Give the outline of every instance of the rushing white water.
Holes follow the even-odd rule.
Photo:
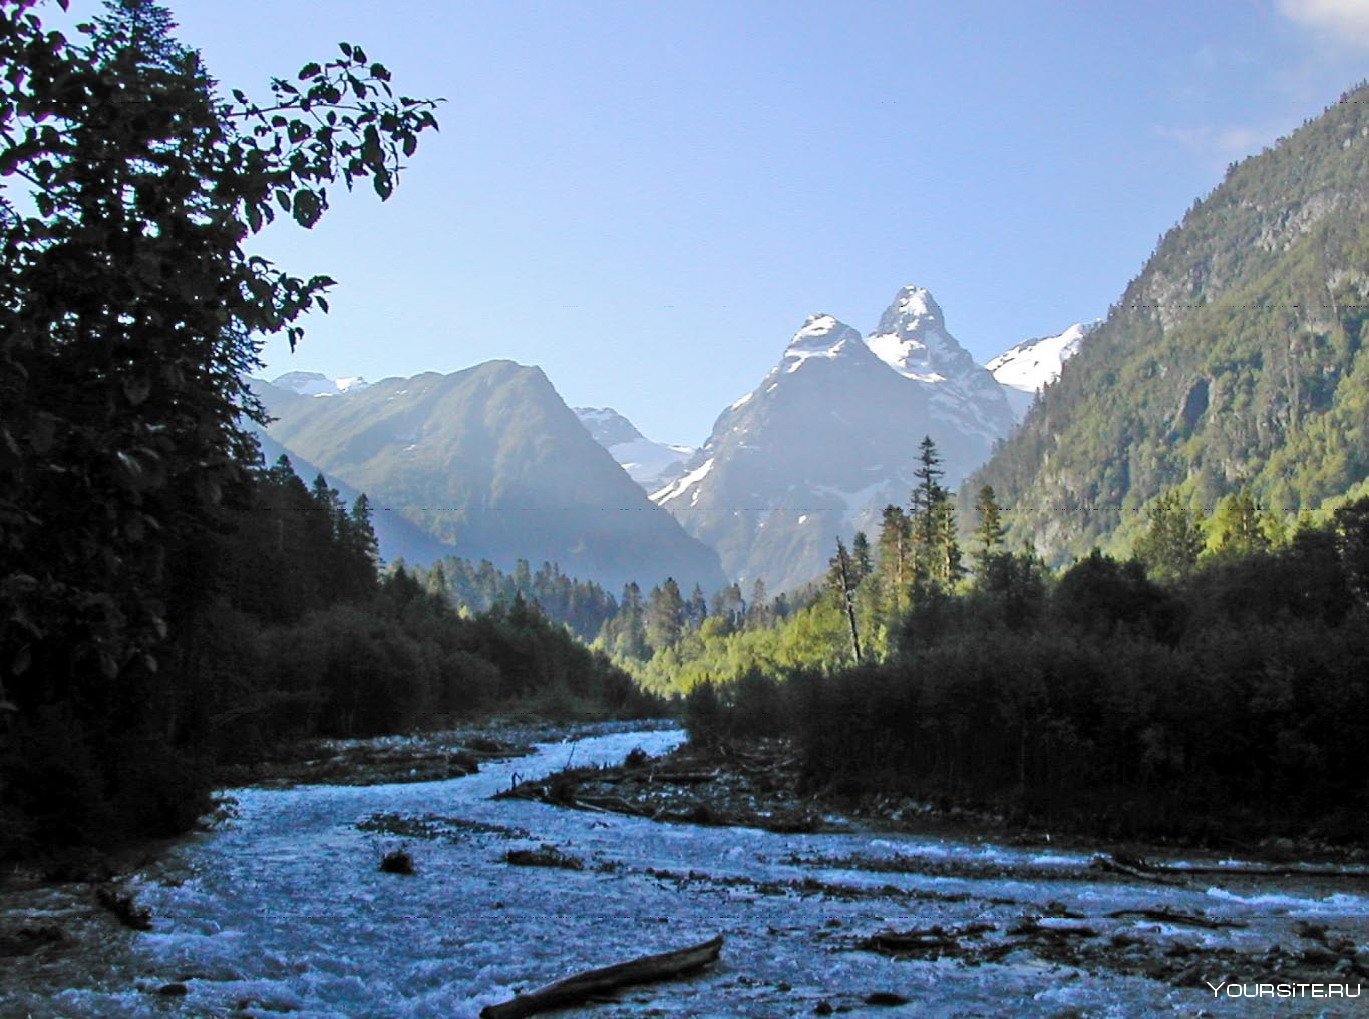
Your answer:
[[[3,1016],[122,1017],[146,1016],[469,1017],[486,1005],[578,971],[725,935],[723,962],[693,978],[628,990],[616,1001],[594,1006],[594,1016],[807,1016],[822,999],[863,1010],[871,991],[897,992],[913,1004],[874,1012],[925,1016],[1132,1016],[1154,1014],[1353,1015],[1347,1002],[1223,999],[1206,987],[1175,988],[1163,982],[1049,964],[1023,950],[990,965],[897,961],[855,948],[856,939],[883,929],[983,921],[1002,927],[1053,902],[1093,918],[1129,908],[1165,906],[1246,921],[1250,926],[1219,930],[1164,930],[1162,923],[1140,927],[1146,935],[1246,950],[1293,937],[1287,928],[1298,919],[1320,922],[1365,941],[1369,902],[1355,886],[1243,890],[1238,886],[1175,888],[1078,879],[1079,856],[886,835],[781,835],[762,831],[658,824],[641,818],[563,810],[537,803],[488,798],[513,782],[574,764],[617,763],[635,746],[659,755],[682,740],[678,731],[613,734],[541,747],[533,757],[486,764],[477,776],[428,784],[234,791],[238,815],[217,830],[185,841],[133,886],[155,917],[153,933],[122,935],[99,967],[57,955],[42,977],[8,989],[0,1006]],[[850,869],[849,856],[908,857],[1007,868],[1007,875],[941,877]],[[586,862],[582,871],[509,866],[505,851],[549,844]],[[403,839],[357,826],[378,813],[424,818],[437,838]],[[402,845],[414,855],[417,877],[382,874],[377,865],[384,851]],[[176,998],[154,993],[174,981],[188,992]],[[1209,979],[1239,981],[1243,974],[1214,971]],[[1076,871],[1072,879],[1052,880],[1051,868]]]

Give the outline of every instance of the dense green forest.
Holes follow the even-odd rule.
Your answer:
[[[194,52],[175,41],[170,15],[149,0],[115,0],[72,40],[45,27],[32,0],[0,8],[0,360],[0,858],[49,846],[183,832],[208,806],[213,768],[294,737],[370,735],[532,697],[561,712],[592,702],[598,710],[639,711],[653,707],[622,672],[520,600],[467,619],[401,568],[380,575],[366,500],[345,508],[321,477],[309,488],[284,462],[262,467],[249,427],[265,417],[246,385],[265,334],[281,332],[297,343],[302,312],[327,305],[328,277],[297,278],[244,249],[246,242],[281,212],[307,229],[328,209],[331,191],[367,183],[384,200],[423,132],[436,127],[433,101],[396,97],[386,68],[349,43],[333,58],[272,82],[267,107],[214,85]]]
[[[916,499],[911,513],[891,508],[872,561],[839,548],[824,601],[827,639],[805,664],[720,654],[727,641],[695,661],[729,661],[724,681],[694,686],[686,713],[692,737],[706,741],[742,736],[788,736],[797,741],[810,787],[851,800],[897,793],[940,806],[972,807],[1017,820],[1119,836],[1174,837],[1209,842],[1274,833],[1363,842],[1369,801],[1369,692],[1362,675],[1369,644],[1369,498],[1343,505],[1329,521],[1285,531],[1246,494],[1233,495],[1210,521],[1198,519],[1173,495],[1160,499],[1137,539],[1134,558],[1119,561],[1096,550],[1057,574],[1032,553],[1006,549],[1004,513],[991,489],[984,489],[965,571],[946,569],[961,558],[953,532],[936,533],[931,521],[949,505],[950,493]]]

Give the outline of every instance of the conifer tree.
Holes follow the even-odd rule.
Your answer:
[[[939,483],[945,472],[941,468],[942,459],[929,435],[921,442],[918,467],[914,471],[918,484],[913,491],[910,524],[912,536],[912,571],[914,585],[950,585],[963,575],[962,557],[958,542],[956,517],[951,498],[952,493]]]
[[[679,641],[682,633],[684,609],[684,602],[676,580],[668,577],[663,584],[653,588],[649,596],[646,611],[646,638],[649,645],[656,651],[675,646]]]
[[[883,512],[879,543],[879,558],[878,567],[883,605],[891,620],[900,617],[905,607],[906,593],[911,582],[911,528],[908,516],[900,506],[888,505]]]
[[[978,525],[975,532],[978,547],[975,551],[976,573],[981,578],[986,575],[992,558],[1003,551],[1006,534],[1006,527],[1003,522],[1001,508],[997,500],[995,491],[991,485],[985,485],[980,490],[976,499],[976,511],[978,518]]]
[[[757,577],[752,586],[751,598],[746,617],[747,625],[763,627],[770,623],[772,614],[768,599],[767,589],[763,578]]]
[[[683,613],[686,625],[689,629],[694,630],[701,626],[708,615],[707,603],[700,584],[696,583],[689,599],[685,604]]]
[[[855,585],[862,583],[873,571],[873,560],[869,541],[864,531],[857,531],[853,538],[850,554]]]

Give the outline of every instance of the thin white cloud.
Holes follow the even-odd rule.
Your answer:
[[[1279,0],[1279,8],[1282,14],[1298,24],[1333,42],[1357,48],[1369,49],[1369,0]]]
[[[1268,130],[1247,126],[1209,126],[1175,127],[1158,126],[1153,129],[1159,137],[1178,144],[1208,161],[1218,164],[1224,164],[1250,154],[1273,139]]]

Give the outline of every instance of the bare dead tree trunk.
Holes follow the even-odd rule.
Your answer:
[[[854,662],[859,665],[862,659],[854,602],[854,591],[851,583],[849,555],[841,539],[838,536],[835,563],[837,571],[838,593],[841,599],[848,624]]]

